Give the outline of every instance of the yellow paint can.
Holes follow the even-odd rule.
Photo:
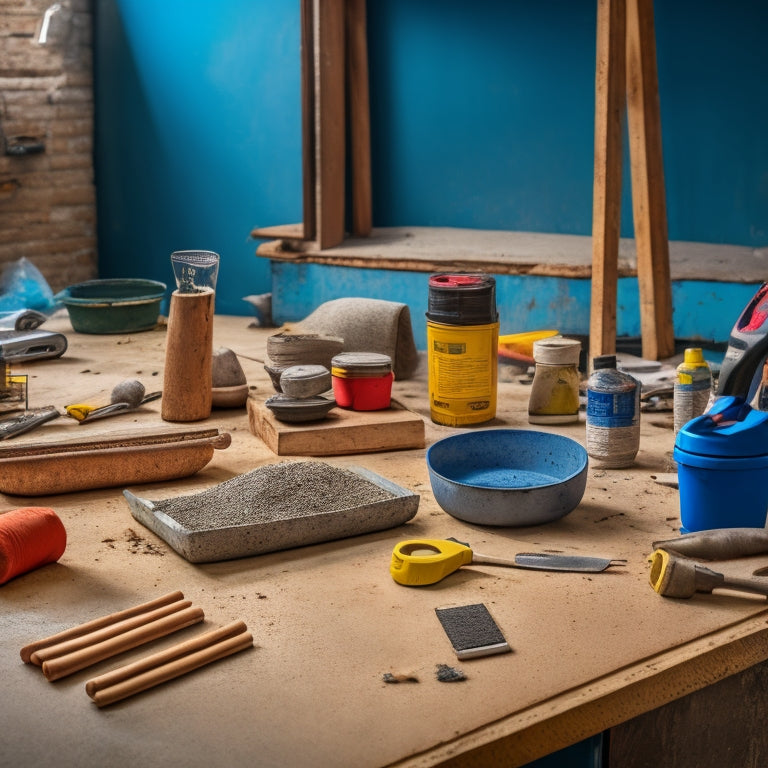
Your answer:
[[[430,277],[429,310],[427,314],[428,378],[429,388],[430,416],[435,423],[450,426],[461,426],[482,423],[493,419],[496,414],[498,367],[497,360],[499,325],[495,302],[495,282],[493,277],[480,274],[441,274]]]

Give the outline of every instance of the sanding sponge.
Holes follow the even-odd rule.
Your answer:
[[[500,629],[484,604],[479,603],[462,606],[436,609],[436,613],[459,659],[468,659],[512,651]]]

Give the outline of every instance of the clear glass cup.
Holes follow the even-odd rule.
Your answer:
[[[217,253],[210,251],[188,250],[186,251],[176,251],[171,254],[171,261],[179,293],[198,293],[210,291],[215,292],[220,258]]]

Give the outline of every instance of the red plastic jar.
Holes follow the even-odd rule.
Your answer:
[[[393,376],[391,359],[388,355],[364,352],[350,352],[334,356],[331,362],[332,386],[337,406],[357,411],[370,411],[390,408]]]

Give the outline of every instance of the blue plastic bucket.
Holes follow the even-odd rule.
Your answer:
[[[678,477],[682,533],[711,529],[737,527],[766,527],[768,505],[768,413],[753,410],[736,398],[721,398],[708,413],[689,422],[678,433],[673,455],[678,465]]]
[[[710,529],[734,527],[765,527],[768,507],[768,456],[745,459],[731,458],[715,458],[686,453],[675,448],[674,457],[678,464],[678,476],[682,533]]]

